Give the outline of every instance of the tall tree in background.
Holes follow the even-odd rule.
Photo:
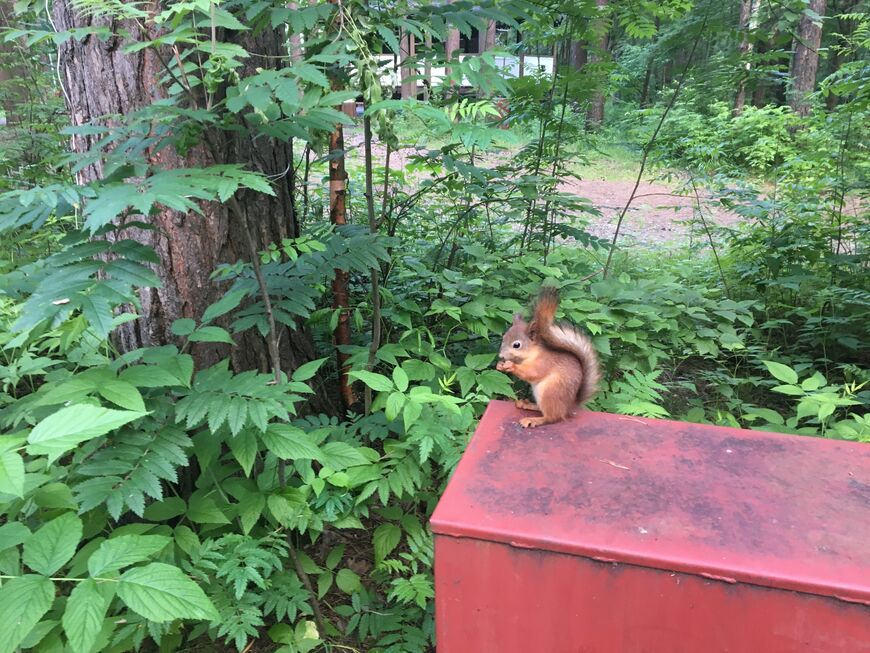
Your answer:
[[[751,33],[757,22],[757,16],[760,5],[760,0],[741,0],[739,19],[739,27],[741,34],[741,42],[739,48],[740,59],[745,71],[738,83],[738,88],[734,104],[734,112],[736,116],[742,113],[746,98],[746,82],[751,69],[751,64],[747,56],[752,52],[753,46],[751,39]]]
[[[202,203],[201,215],[162,207],[148,217],[153,229],[125,228],[119,234],[154,248],[163,263],[154,268],[162,286],[140,290],[140,318],[122,325],[115,330],[116,345],[123,351],[173,342],[172,323],[178,318],[196,318],[224,292],[210,278],[218,264],[251,259],[249,238],[256,249],[265,249],[266,244],[297,236],[299,231],[287,184],[275,184],[273,197],[260,192],[225,205]],[[127,54],[122,37],[114,35],[107,42],[93,37],[66,40],[60,45],[58,66],[74,125],[107,122],[112,115],[129,115],[169,96],[164,80],[174,52],[146,48]],[[170,146],[145,154],[149,163],[165,169],[203,167],[218,163],[243,162],[273,177],[290,169],[289,145],[276,139],[250,139],[246,133],[216,131],[182,152]],[[60,0],[54,4],[53,15],[58,30],[105,26],[115,34],[126,32],[147,39],[158,35],[141,33],[145,26],[140,21],[97,17],[79,12],[73,0]],[[280,66],[287,54],[284,31],[267,27],[238,33],[239,43],[263,56],[249,66]],[[268,370],[273,367],[262,339],[249,332],[231,352],[235,368]],[[311,340],[298,331],[280,338],[282,367],[290,370],[314,356]],[[81,171],[77,180],[84,185],[105,175],[99,158]],[[79,153],[90,153],[96,146],[98,136],[78,135],[72,139],[72,148]],[[201,365],[210,365],[220,359],[220,350],[211,345],[195,352]],[[202,103],[201,88],[189,88],[189,107],[195,109]]]
[[[607,54],[609,42],[609,20],[604,17],[608,4],[608,0],[596,0],[596,4],[599,10],[601,24],[600,31],[601,37],[595,47],[590,49],[588,53],[588,59],[589,63],[594,63],[602,61]],[[599,86],[594,93],[587,111],[586,120],[587,126],[592,129],[599,127],[604,121],[605,96]]]
[[[811,109],[808,96],[815,88],[822,32],[822,25],[819,19],[825,17],[826,7],[826,0],[809,0],[808,10],[816,15],[801,15],[795,39],[794,53],[791,64],[791,90],[789,98],[789,104],[800,116],[806,116]]]

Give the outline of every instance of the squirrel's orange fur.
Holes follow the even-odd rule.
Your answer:
[[[534,308],[532,320],[527,324],[519,314],[515,315],[513,323],[503,337],[497,368],[530,383],[537,403],[520,400],[516,402],[517,408],[541,411],[542,417],[523,418],[519,423],[524,427],[532,427],[564,420],[581,404],[591,398],[600,379],[600,368],[598,358],[590,339],[570,326],[553,323],[559,305],[558,292],[554,288],[542,287]]]

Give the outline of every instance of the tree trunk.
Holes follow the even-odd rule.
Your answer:
[[[447,32],[445,43],[445,63],[446,63],[454,59],[458,59],[460,54],[460,33],[458,29],[454,28],[450,28]],[[451,69],[449,65],[445,65],[445,75],[449,76],[451,73]],[[455,0],[447,0],[448,4],[452,4]],[[450,82],[451,87],[454,82]]]
[[[155,228],[151,230],[127,228],[121,234],[154,248],[162,262],[154,270],[163,285],[140,290],[140,318],[117,328],[113,336],[120,351],[174,342],[171,323],[180,317],[199,319],[207,306],[221,297],[223,290],[209,278],[217,265],[249,259],[243,225],[219,203],[201,203],[202,216],[163,208],[147,218]],[[93,37],[67,40],[59,46],[59,69],[67,94],[72,122],[78,126],[92,121],[110,123],[103,117],[112,114],[126,115],[167,97],[166,90],[159,81],[166,71],[160,59],[167,61],[172,54],[168,49],[159,55],[151,48],[125,55],[126,42],[118,35],[105,41]],[[202,143],[181,154],[169,148],[147,154],[150,163],[165,169],[208,166],[217,163],[240,162],[271,175],[286,171],[290,160],[288,144],[259,138],[254,145],[245,132],[236,135],[220,133],[208,135],[220,144],[213,150]],[[299,234],[287,183],[274,185],[275,197],[251,193],[240,199],[257,248]],[[210,366],[229,353],[235,369],[271,369],[265,344],[260,335],[246,331],[232,348],[199,342],[192,350],[199,367]],[[60,0],[54,3],[53,14],[58,31],[99,24],[109,27],[115,33],[141,34],[139,23],[83,16],[74,11],[72,0]],[[243,33],[243,46],[264,56],[251,61],[251,66],[277,65],[286,53],[283,36],[274,29]],[[315,357],[310,335],[301,331],[282,334],[281,365],[286,372]],[[86,184],[103,176],[102,165],[98,162],[78,173],[78,183]],[[86,153],[94,146],[94,137],[80,135],[72,137],[72,150]]]
[[[751,70],[751,62],[747,59],[753,48],[753,44],[749,37],[757,24],[757,16],[761,0],[742,0],[740,9],[739,28],[742,34],[742,38],[739,47],[739,53],[741,60],[745,60],[743,65],[745,70],[738,83],[738,87],[734,105],[734,114],[739,115],[744,109],[746,97],[746,82]]]
[[[496,40],[496,22],[491,20],[487,22],[485,30],[480,31],[478,36],[479,40],[479,53],[484,53],[494,48]]]
[[[431,34],[428,31],[425,35],[424,45],[426,50],[426,57],[424,67],[423,94],[423,101],[428,102],[430,98],[432,83],[432,65],[431,54],[433,42]]]
[[[574,70],[578,71],[586,65],[588,59],[587,50],[584,43],[580,41],[572,41],[570,48],[570,65]]]
[[[814,22],[810,17],[803,15],[800,20],[795,40],[794,54],[792,59],[791,74],[792,87],[789,99],[789,104],[795,112],[802,116],[808,115],[811,107],[807,96],[812,93],[815,87],[818,64],[818,52],[821,42],[822,26]],[[813,11],[820,16],[824,17],[826,9],[826,0],[809,0],[809,9]]]
[[[19,113],[23,106],[33,104],[32,91],[39,90],[35,80],[30,80],[29,86],[25,79],[29,74],[28,63],[25,58],[26,48],[23,37],[15,40],[5,41],[0,41],[0,86],[2,90],[0,96],[7,125],[21,122]],[[0,2],[0,28],[9,29],[16,28],[14,9],[11,2]]]
[[[596,129],[601,126],[604,120],[604,116],[605,98],[603,92],[596,90],[590,102],[586,117],[586,124],[588,129]],[[590,63],[601,62],[607,53],[609,42],[608,33],[606,29],[602,27],[602,34],[601,38],[595,47],[589,52],[588,59]],[[600,13],[604,11],[608,4],[608,0],[595,0]],[[600,83],[605,82],[602,76]]]
[[[400,43],[400,55],[401,95],[402,99],[416,98],[417,85],[417,81],[410,78],[416,74],[416,69],[407,64],[407,60],[415,56],[415,38],[413,34],[403,31]]]
[[[757,78],[755,82],[755,86],[752,93],[752,105],[758,108],[764,107],[766,103],[767,91],[765,80]],[[759,56],[763,54],[767,51],[767,46],[765,42],[761,41],[756,46],[756,54]]]

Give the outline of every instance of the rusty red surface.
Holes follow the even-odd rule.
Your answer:
[[[431,520],[435,534],[436,636],[439,653],[690,653],[712,651],[783,653],[870,653],[870,445],[586,412],[567,422],[526,431],[516,423],[523,413],[505,401],[491,403]]]
[[[870,652],[870,608],[822,596],[705,579],[701,576],[615,563],[598,562],[587,557],[516,548],[504,543],[436,535],[436,636],[438,653],[865,653]]]
[[[435,534],[504,543],[514,547],[575,555],[734,582],[809,593],[870,605],[870,445],[583,411],[572,420],[527,431],[516,423],[523,413],[507,402],[492,402],[430,521]],[[448,591],[437,578],[436,594]]]

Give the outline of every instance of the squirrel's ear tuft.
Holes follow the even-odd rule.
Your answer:
[[[521,313],[518,312],[514,314],[513,319],[513,324],[518,324],[522,322],[523,318]]]

